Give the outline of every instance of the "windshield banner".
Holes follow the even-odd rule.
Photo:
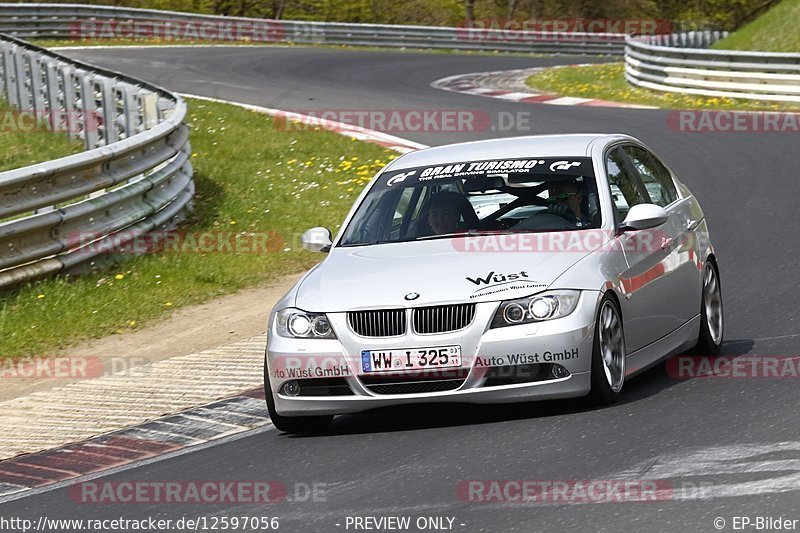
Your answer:
[[[561,177],[575,179],[579,177],[594,177],[591,157],[551,157],[549,158],[531,158],[497,159],[441,164],[393,170],[389,170],[382,175],[376,184],[377,188],[407,187],[446,179],[496,176],[507,177],[510,182],[520,182],[541,181]]]

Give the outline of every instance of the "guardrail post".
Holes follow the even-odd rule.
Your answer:
[[[110,144],[119,140],[116,116],[116,101],[113,87],[115,80],[104,78],[100,80],[101,96],[101,110],[100,115],[95,114],[93,118],[95,125],[99,119],[102,118],[102,126],[103,140],[106,145]]]
[[[137,93],[138,89],[133,86],[125,85],[123,88],[123,112],[120,118],[122,122],[124,134],[126,138],[136,134],[140,131],[139,108],[137,101]]]
[[[59,70],[59,74],[62,86],[63,96],[63,108],[65,112],[66,118],[67,131],[69,136],[74,139],[81,139],[81,126],[79,118],[78,98],[76,92],[77,81],[74,67],[67,65],[63,65]]]
[[[57,64],[53,61],[47,61],[45,65],[46,94],[49,110],[49,126],[52,131],[63,131],[66,127],[66,118],[63,112],[65,111],[62,100],[62,96],[59,91],[59,81],[60,75]]]
[[[0,42],[0,97],[7,98],[7,80],[8,78],[7,73],[8,69],[6,63],[6,56],[5,52],[6,48],[6,43]]]
[[[30,87],[32,106],[37,123],[39,123],[47,117],[48,107],[46,103],[44,87],[42,82],[43,78],[43,72],[39,58],[29,53],[26,57],[30,75]]]
[[[146,92],[140,93],[140,97],[142,112],[142,120],[144,128],[148,129],[157,124],[159,119],[158,96],[157,94]]]
[[[79,71],[78,76],[80,91],[80,111],[83,128],[83,136],[87,150],[97,147],[99,144],[98,125],[95,95],[95,84],[92,75],[85,71]]]
[[[15,47],[13,55],[13,60],[15,76],[15,92],[16,100],[13,105],[19,109],[25,111],[29,110],[31,106],[28,92],[25,65],[24,52],[17,47]]]

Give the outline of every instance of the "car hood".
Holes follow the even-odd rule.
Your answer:
[[[295,306],[308,311],[331,312],[376,308],[393,308],[461,302],[497,301],[528,296],[548,288],[560,275],[593,250],[584,246],[577,250],[535,251],[525,248],[519,251],[505,249],[500,236],[486,236],[480,245],[471,247],[470,238],[444,239],[354,247],[334,247],[326,259],[306,275],[297,288]],[[551,238],[558,235],[550,233]]]

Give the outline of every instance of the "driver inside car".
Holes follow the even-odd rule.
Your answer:
[[[428,223],[434,235],[443,235],[457,232],[459,230],[458,225],[461,218],[461,212],[460,207],[463,199],[459,194],[451,192],[440,192],[431,198],[431,203],[428,214]]]
[[[584,198],[584,194],[583,190],[577,183],[570,181],[554,182],[550,187],[548,200],[549,204],[547,212],[564,218],[580,227],[591,223],[591,218],[588,213],[584,213],[581,206]]]

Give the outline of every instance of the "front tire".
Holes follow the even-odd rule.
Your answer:
[[[333,415],[292,417],[284,416],[277,413],[273,395],[267,373],[267,367],[265,362],[264,381],[264,390],[267,407],[272,424],[280,431],[290,434],[314,434],[323,432],[327,430],[333,418]]]
[[[720,354],[724,330],[724,319],[721,286],[718,269],[714,261],[710,260],[704,266],[701,307],[701,323],[698,341],[694,351],[699,355],[709,355],[714,356]]]
[[[591,390],[589,396],[590,401],[596,405],[607,405],[615,403],[619,399],[624,384],[626,365],[626,357],[622,319],[617,302],[611,295],[606,294],[601,301],[595,326],[591,370]]]

